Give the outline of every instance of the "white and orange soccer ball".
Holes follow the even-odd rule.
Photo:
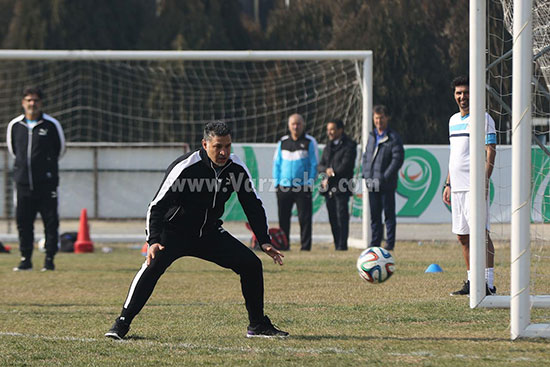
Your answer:
[[[361,278],[370,283],[382,283],[391,277],[395,270],[395,264],[392,255],[385,249],[378,247],[370,247],[363,251],[358,257],[356,265],[358,272]]]

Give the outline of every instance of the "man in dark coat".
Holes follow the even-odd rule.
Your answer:
[[[338,251],[344,251],[348,249],[347,243],[349,231],[349,199],[352,194],[352,188],[351,181],[353,174],[357,152],[357,144],[344,133],[344,125],[341,119],[332,119],[327,125],[327,134],[329,141],[324,149],[322,157],[318,166],[318,172],[323,178],[321,182],[321,193],[325,198],[329,219],[334,240],[335,248]]]
[[[395,191],[397,187],[397,178],[398,172],[404,161],[404,151],[402,142],[398,133],[388,127],[389,117],[386,106],[378,105],[374,107],[373,121],[376,128],[369,134],[366,151],[363,155],[362,163],[363,175],[369,191],[369,200],[371,216],[371,228],[372,236],[369,247],[379,247],[383,238],[383,227],[381,217],[382,209],[384,212],[386,231],[386,244],[384,248],[388,250],[394,250],[396,227],[395,198]]]

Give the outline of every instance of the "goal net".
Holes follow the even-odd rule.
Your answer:
[[[179,145],[194,149],[199,147],[205,123],[215,120],[225,121],[231,126],[233,142],[246,144],[261,143],[275,143],[288,132],[287,121],[290,114],[299,113],[304,117],[307,132],[323,144],[326,140],[326,123],[335,118],[343,120],[346,126],[346,133],[358,143],[362,142],[369,119],[366,112],[372,103],[372,51],[61,51],[0,50],[0,140],[5,141],[7,123],[21,112],[21,93],[26,86],[40,86],[44,92],[44,111],[58,119],[63,126],[67,142],[80,149],[78,158],[83,165],[71,158],[62,160],[63,189],[60,193],[60,213],[67,218],[77,218],[81,207],[91,207],[89,214],[96,218],[132,218],[140,216],[157,188],[145,189],[137,182],[158,182],[153,178],[162,173],[168,162],[126,152],[113,153],[113,149],[148,145],[157,148]],[[11,181],[5,174],[0,186],[4,193],[0,205],[1,217],[13,216]],[[355,197],[353,214],[361,218],[361,193]],[[268,162],[264,156],[259,164],[270,168],[267,178],[271,177],[271,155]],[[232,219],[242,216],[236,212]]]
[[[361,96],[362,60],[357,58],[323,59],[322,54],[315,60],[313,52],[307,60],[292,57],[292,52],[284,59],[248,60],[244,58],[237,60],[219,58],[198,60],[185,58],[166,60],[160,52],[157,58],[153,52],[149,60],[131,59],[132,53],[127,54],[128,59],[119,58],[116,53],[105,52],[103,58],[91,53],[89,57],[68,52],[58,54],[59,59],[39,59],[39,51],[31,59],[4,60],[0,54],[0,138],[4,139],[6,123],[21,112],[20,102],[23,86],[40,85],[45,93],[45,110],[63,123],[68,142],[150,142],[158,143],[187,142],[193,147],[199,144],[205,122],[222,119],[232,125],[234,142],[259,143],[274,143],[287,132],[287,120],[290,114],[299,113],[304,116],[308,133],[321,141],[325,140],[325,125],[329,118],[339,118],[346,122],[348,134],[358,142],[361,138],[362,111]]]
[[[550,337],[550,327],[549,296],[541,296],[550,294],[550,148],[549,144],[550,108],[550,2],[543,0],[533,0],[532,15],[533,36],[532,55],[533,62],[531,80],[532,91],[531,100],[532,137],[531,156],[531,176],[526,178],[530,186],[530,228],[525,229],[530,233],[530,275],[529,289],[523,290],[529,293],[529,306],[520,312],[520,317],[526,319],[531,331],[512,337],[525,336],[539,336]],[[511,145],[513,132],[512,121],[512,61],[514,0],[488,0],[487,5],[487,99],[488,110],[495,120],[498,132],[501,158],[495,166],[493,176],[500,175],[501,187],[495,187],[495,198],[492,204],[491,215],[493,222],[500,223],[495,234],[505,249],[510,236],[508,224],[511,216],[511,160]],[[512,323],[516,316],[512,312]]]

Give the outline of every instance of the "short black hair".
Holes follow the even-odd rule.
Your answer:
[[[26,96],[34,94],[38,96],[40,98],[38,99],[43,99],[43,93],[41,88],[36,86],[32,86],[30,87],[26,87],[23,91],[22,99],[23,98],[27,97]]]
[[[344,124],[342,120],[340,119],[330,119],[329,118],[328,123],[332,123],[336,124],[337,129],[342,129],[344,128]]]
[[[204,128],[203,136],[204,140],[210,140],[212,137],[217,136],[224,136],[231,135],[231,130],[230,128],[225,122],[221,121],[214,121],[206,124]]]
[[[375,114],[389,116],[388,110],[386,106],[381,104],[379,105],[375,105],[373,108],[374,115]]]
[[[451,85],[451,89],[454,91],[457,86],[465,86],[469,87],[469,78],[468,76],[460,75],[462,76],[458,76],[452,80]]]

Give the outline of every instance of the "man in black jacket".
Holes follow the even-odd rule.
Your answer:
[[[231,153],[231,132],[224,122],[211,122],[206,125],[201,149],[181,156],[169,166],[159,189],[147,210],[146,229],[148,248],[146,260],[132,282],[120,316],[105,336],[115,339],[122,339],[127,333],[133,319],[141,310],[150,296],[159,278],[175,259],[185,256],[191,256],[213,262],[240,275],[241,286],[249,319],[247,337],[285,337],[289,334],[275,328],[268,317],[264,315],[263,302],[264,291],[262,262],[253,252],[223,228],[221,219],[226,201],[236,192],[253,231],[263,250],[277,263],[283,265],[282,254],[271,246],[266,215],[263,205],[252,184],[252,178],[245,164],[235,155]]]
[[[44,223],[45,233],[45,245],[46,255],[42,271],[54,270],[54,257],[58,249],[58,229],[59,225],[58,212],[57,187],[59,182],[58,169],[58,160],[65,152],[65,141],[62,127],[56,119],[42,112],[42,104],[43,92],[38,88],[26,88],[23,93],[22,106],[25,113],[11,120],[7,129],[7,148],[15,160],[13,172],[17,195],[16,218],[19,237],[19,244],[22,257],[20,264],[12,270],[17,271],[31,270],[34,239],[34,222],[39,211]]]
[[[321,182],[321,193],[325,198],[329,219],[334,240],[335,248],[338,251],[344,251],[348,249],[347,243],[349,231],[349,199],[352,194],[352,188],[351,181],[353,174],[357,152],[357,144],[344,133],[344,125],[342,120],[338,119],[332,119],[327,125],[327,135],[329,140],[324,149],[318,168],[318,172],[323,178]]]
[[[371,225],[372,237],[369,247],[379,247],[383,239],[382,210],[384,211],[386,231],[386,244],[384,248],[388,250],[394,250],[396,227],[395,198],[395,192],[397,187],[398,171],[404,162],[404,148],[399,134],[388,127],[389,117],[386,107],[381,104],[373,107],[373,119],[375,127],[374,131],[369,135],[366,150],[363,156],[362,162],[363,176],[366,180],[367,187],[369,191],[369,201],[371,216]]]

